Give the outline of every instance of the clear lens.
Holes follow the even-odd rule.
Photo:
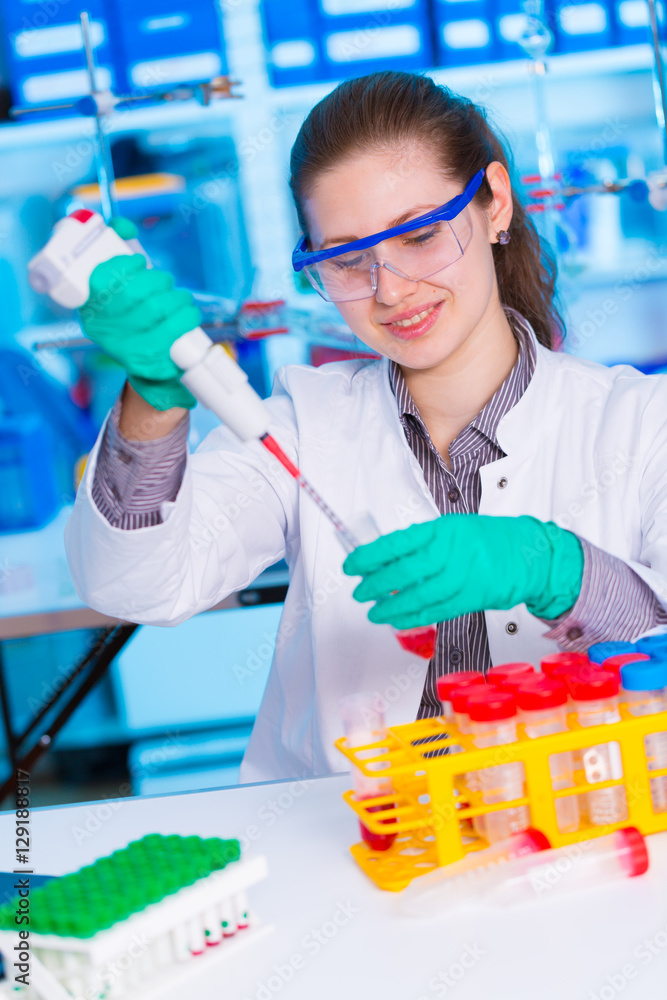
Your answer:
[[[401,234],[366,250],[346,253],[304,268],[311,283],[327,301],[351,301],[373,296],[376,291],[372,272],[382,265],[411,280],[419,281],[443,270],[460,258],[469,244],[472,236],[472,220],[467,207],[451,222],[440,222]]]

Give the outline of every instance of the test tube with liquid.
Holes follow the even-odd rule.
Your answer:
[[[349,748],[356,748],[379,742],[386,738],[387,732],[384,711],[376,694],[362,692],[342,698],[340,705],[346,741]],[[378,761],[368,765],[370,769],[377,771],[377,776],[370,777],[353,765],[352,774],[356,799],[360,801],[382,795],[390,794],[393,790],[391,778],[383,772],[390,763]],[[381,851],[389,849],[396,838],[396,833],[379,834],[372,831],[359,820],[362,839],[372,850]],[[376,812],[393,808],[392,803],[369,807],[369,811]],[[371,751],[368,755],[373,756],[378,751]],[[389,826],[392,820],[383,821]]]
[[[617,675],[608,671],[599,670],[585,675],[574,674],[566,679],[572,699],[577,720],[583,728],[619,722],[621,718],[618,708],[619,679]],[[614,741],[581,749],[581,760],[587,782],[593,783],[623,778],[622,759],[618,742]],[[596,826],[622,822],[627,818],[627,802],[625,790],[621,785],[588,792],[585,797],[589,821]]]
[[[654,660],[649,662],[631,662],[621,666],[621,677],[628,711],[634,716],[652,715],[661,712],[667,712],[667,661]],[[645,747],[649,771],[667,768],[667,731],[662,730],[645,735]],[[667,812],[667,775],[649,779],[653,811],[657,813]]]
[[[437,623],[408,629],[393,629],[400,644],[404,649],[430,661],[434,654],[437,638]],[[367,544],[377,539],[381,534],[371,514],[366,512],[356,516],[347,522],[347,534],[339,533],[338,538],[347,552],[351,552],[358,545]]]
[[[567,714],[568,693],[562,682],[535,675],[535,680],[528,679],[515,692],[520,721],[524,724],[526,735],[531,739],[568,731]],[[549,766],[553,790],[559,790],[574,787],[574,759],[571,751],[550,755]],[[558,828],[561,833],[578,831],[580,821],[579,802],[575,795],[555,799],[555,809]]]

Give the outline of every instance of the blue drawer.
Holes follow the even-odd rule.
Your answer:
[[[557,4],[554,8],[554,17],[556,40],[556,51],[562,52],[585,51],[607,47],[613,43],[612,20],[612,8],[603,0],[584,0],[584,2]]]
[[[321,59],[320,34],[320,23],[312,0],[262,0],[262,16],[269,75],[273,86],[289,86],[324,80],[325,74]]]
[[[492,22],[491,5],[489,0],[436,0],[434,7],[434,14],[436,25],[436,35],[437,57],[440,65],[466,65],[490,61],[497,58],[497,48]]]
[[[651,41],[648,5],[646,0],[616,0],[614,7],[614,36],[616,44],[623,45],[643,43]]]
[[[31,106],[75,99],[88,92],[88,80],[80,24],[73,9],[59,7],[47,17],[43,7],[17,2],[10,4],[6,2],[1,8],[5,30],[3,34],[8,76],[14,102],[22,106]],[[87,5],[91,15],[91,35],[98,69],[97,86],[103,88],[115,85],[114,50],[111,42],[109,22],[101,3]]]
[[[122,66],[118,68],[125,76],[125,87],[130,90],[161,90],[180,83],[199,83],[227,73],[227,68],[221,23],[213,0],[200,0],[194,3],[187,3],[183,0],[142,0],[138,3],[131,0],[114,0],[117,15],[115,29],[117,33],[119,55]]]
[[[417,71],[433,65],[433,52],[430,23],[424,10],[423,16],[415,17],[415,11],[400,10],[378,11],[369,14],[341,17],[337,20],[337,30],[325,30],[322,34],[322,58],[327,77],[332,80],[367,74],[386,69]]]
[[[316,6],[323,32],[378,26],[383,26],[393,22],[427,18],[428,14],[428,3],[424,0],[350,0],[317,0],[309,6]]]

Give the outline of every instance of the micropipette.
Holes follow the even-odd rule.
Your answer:
[[[184,372],[181,381],[204,406],[210,409],[244,442],[258,439],[284,467],[333,525],[349,552],[358,544],[355,537],[286,454],[269,430],[271,415],[261,398],[249,384],[247,376],[220,344],[216,346],[201,328],[197,328],[176,339],[170,351],[172,360]],[[70,308],[79,308],[89,299],[89,277],[96,265],[116,256],[129,255],[141,249],[136,240],[124,241],[105,222],[101,215],[83,208],[59,221],[46,245],[29,263],[29,282],[36,291],[47,294],[60,305]]]
[[[203,406],[214,412],[242,442],[259,441],[281,464],[333,525],[344,548],[350,553],[362,540],[357,531],[350,530],[288,456],[270,431],[271,414],[261,398],[250,385],[246,374],[221,345],[213,342],[200,326],[178,337],[170,349],[170,356],[175,365],[182,370],[181,382]],[[89,299],[89,276],[97,265],[116,256],[124,256],[143,251],[137,240],[124,241],[104,220],[100,214],[81,208],[58,222],[48,243],[29,263],[29,282],[36,291],[47,294],[60,305],[70,308],[79,308]],[[403,648],[429,660],[434,652],[437,630],[435,625],[396,631],[397,639]]]

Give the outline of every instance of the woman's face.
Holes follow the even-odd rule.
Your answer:
[[[511,215],[511,195],[506,170],[497,162],[486,171],[496,198],[488,214],[471,204],[468,209],[473,235],[463,255],[441,271],[422,280],[406,279],[384,267],[377,268],[377,290],[374,296],[350,302],[335,303],[341,315],[356,336],[374,350],[408,368],[423,369],[439,366],[458,352],[473,335],[493,323],[500,309],[491,245],[498,230],[508,228]],[[433,154],[413,146],[398,151],[365,153],[337,165],[317,178],[304,204],[312,249],[326,248],[376,233],[435,209],[462,192],[464,185],[446,179]],[[387,242],[387,257],[391,260],[391,251]]]

